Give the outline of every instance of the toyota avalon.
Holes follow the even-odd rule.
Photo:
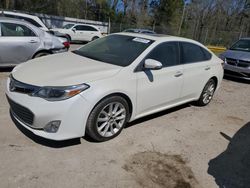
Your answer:
[[[38,58],[22,64],[14,68],[7,81],[6,95],[9,102],[12,116],[24,127],[39,136],[54,140],[64,140],[88,135],[97,141],[106,141],[119,135],[126,123],[150,114],[179,105],[193,101],[202,106],[209,104],[215,92],[219,87],[223,77],[222,61],[204,46],[196,41],[172,36],[139,34],[133,33],[117,33],[94,41],[75,51]]]

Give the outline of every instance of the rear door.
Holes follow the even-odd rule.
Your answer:
[[[193,99],[199,97],[206,83],[210,78],[211,74],[211,67],[212,65],[210,60],[212,56],[209,52],[202,47],[198,45],[192,43],[186,42],[180,42],[181,54],[181,64],[183,64],[183,74],[184,82],[181,97],[185,100]]]
[[[75,25],[76,33],[75,31],[76,39],[76,40],[83,41],[91,41],[93,37],[94,37],[96,32],[99,32],[96,29],[90,26],[84,25],[77,25],[76,27]]]
[[[14,65],[19,63],[24,62],[32,58],[33,55],[35,54],[36,50],[40,45],[40,39],[32,29],[25,25],[15,23],[11,23],[3,22],[1,23],[0,50],[0,57],[1,55],[0,61],[1,65],[8,64]]]

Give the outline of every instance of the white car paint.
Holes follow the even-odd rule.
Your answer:
[[[45,24],[43,23],[39,17],[33,15],[16,12],[8,11],[1,11],[0,16],[1,14],[7,17],[9,17],[22,20],[26,21],[30,23],[43,30],[44,31],[49,31],[49,30]]]
[[[56,31],[60,33],[68,35],[72,41],[84,41],[88,42],[93,40],[96,37],[101,38],[102,36],[101,32],[96,26],[85,24],[72,24],[72,27],[68,28],[69,29],[59,28],[51,29],[52,31]],[[92,28],[92,31],[87,30],[83,29],[77,29],[82,26],[84,27],[84,26]]]
[[[193,43],[203,48],[208,50],[205,46],[195,41],[178,37],[166,36],[157,36],[138,34],[122,33],[119,35],[124,35],[153,40],[155,41],[128,66],[124,67],[109,64],[76,55],[71,52],[58,55],[54,55],[33,60],[18,66],[12,72],[12,76],[18,81],[29,84],[39,86],[61,86],[76,85],[82,83],[87,83],[90,87],[81,93],[71,98],[64,100],[51,102],[44,99],[16,92],[11,92],[9,86],[10,78],[7,82],[6,95],[13,101],[29,109],[35,114],[35,118],[33,126],[27,125],[14,116],[19,123],[37,135],[54,140],[64,140],[84,136],[87,120],[90,113],[97,103],[106,96],[116,93],[121,93],[127,96],[130,100],[132,104],[132,113],[129,121],[182,104],[192,101],[198,100],[205,85],[210,78],[214,77],[218,80],[217,89],[219,88],[223,75],[223,70],[220,59],[210,51],[212,56],[211,60],[203,62],[184,65],[173,66],[151,71],[153,80],[150,80],[148,75],[143,71],[136,72],[135,70],[148,53],[158,45],[164,42],[176,41]],[[51,120],[61,120],[62,122],[57,133],[48,133],[41,129]]]

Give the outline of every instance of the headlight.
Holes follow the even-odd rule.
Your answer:
[[[36,92],[31,95],[34,96],[39,97],[45,99],[49,101],[58,101],[67,99],[72,97],[76,95],[89,88],[89,85],[85,84],[80,84],[80,85],[61,87],[42,87]]]

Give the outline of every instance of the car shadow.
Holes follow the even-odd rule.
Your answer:
[[[219,155],[215,158],[209,161],[208,173],[214,177],[217,184],[220,188],[250,188],[250,122],[248,122],[231,138],[224,133],[220,133],[224,138],[230,141],[226,150]]]
[[[126,125],[125,129],[135,125],[138,124],[157,118],[161,116],[175,112],[185,108],[193,106],[191,103],[186,103],[188,104],[185,104],[169,109],[159,112],[149,115],[146,116],[138,119],[134,121],[130,122]]]
[[[240,83],[246,84],[250,84],[250,80],[246,80],[238,78],[228,76],[224,75],[224,79],[227,80]]]
[[[26,136],[30,139],[34,141],[34,142],[47,147],[56,148],[60,148],[72,146],[76,145],[81,144],[80,138],[73,139],[69,140],[61,141],[55,141],[43,138],[38,136],[34,134],[30,131],[22,126],[13,116],[11,112],[10,111],[10,116],[12,120],[18,129]]]
[[[1,67],[0,70],[0,72],[11,72],[12,71],[14,67]]]
[[[11,118],[17,128],[26,136],[30,139],[34,141],[34,142],[47,147],[56,148],[60,148],[72,146],[76,145],[81,144],[81,138],[78,138],[69,140],[61,141],[57,141],[46,139],[42,137],[36,135],[21,125],[13,116],[11,112],[9,112]],[[186,108],[191,106],[191,104],[186,104],[176,107],[150,115],[144,117],[136,120],[132,122],[128,123],[126,127],[124,127],[125,129],[140,123],[151,120],[170,113]],[[95,143],[99,143],[99,142],[94,140],[90,137],[87,135],[86,135],[82,138],[88,142]]]

